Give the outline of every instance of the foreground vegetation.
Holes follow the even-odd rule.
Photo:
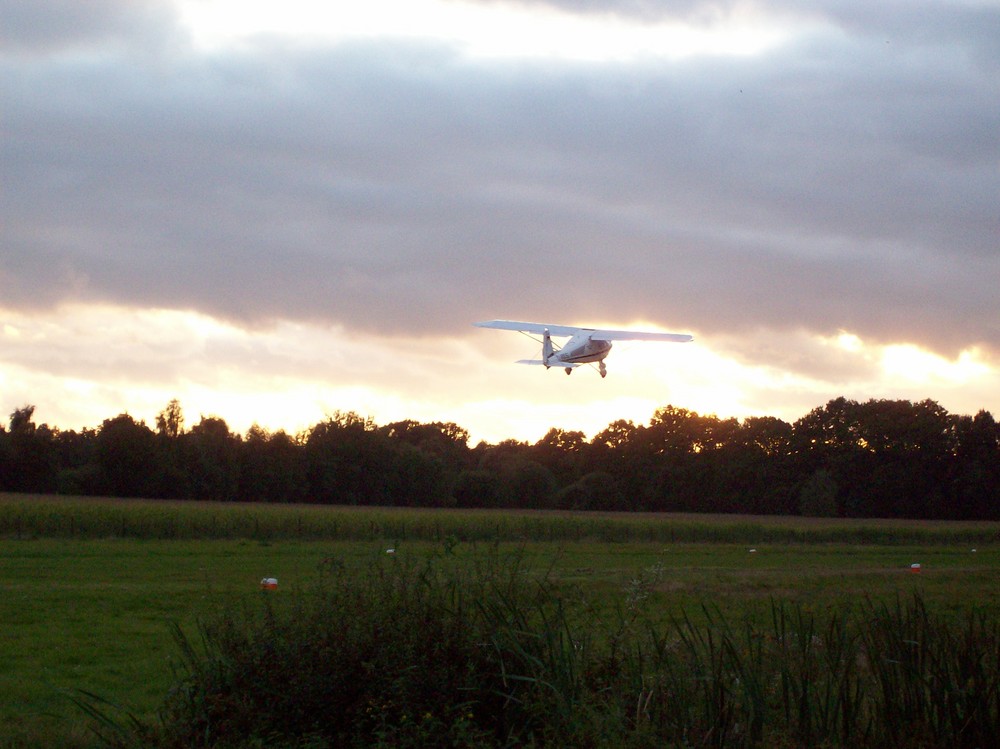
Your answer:
[[[581,432],[552,429],[534,445],[513,441],[469,447],[469,434],[456,424],[404,421],[382,426],[352,413],[338,413],[295,436],[254,427],[244,436],[232,433],[222,419],[206,416],[186,431],[180,405],[174,400],[158,415],[154,429],[126,414],[104,420],[100,427],[76,432],[35,424],[32,405],[14,410],[7,430],[0,426],[0,491],[254,502],[437,507],[736,513],[873,518],[1000,519],[1000,427],[988,411],[971,416],[954,416],[933,401],[851,401],[839,397],[791,424],[775,418],[719,419],[672,406],[658,408],[646,426],[618,420],[588,441]]]
[[[867,746],[984,747],[1000,742],[1000,623],[975,610],[955,624],[930,614],[920,596],[882,604],[865,599],[853,605],[816,612],[806,605],[769,602],[770,624],[760,627],[747,617],[731,619],[706,606],[704,622],[682,615],[663,625],[646,607],[659,575],[649,569],[632,581],[623,599],[610,608],[522,567],[520,555],[504,558],[494,552],[477,558],[474,565],[455,566],[439,556],[408,564],[388,556],[358,574],[332,559],[314,587],[284,601],[266,597],[252,605],[227,608],[200,626],[196,637],[175,629],[183,666],[156,722],[116,717],[101,700],[85,702],[109,745],[178,747],[458,747]]]
[[[0,496],[1,618],[7,629],[0,643],[0,747],[93,746],[95,726],[110,744],[145,746],[495,746],[506,742],[544,746],[750,746],[881,745],[984,746],[996,744],[998,574],[1000,527],[995,523],[815,520],[771,517],[633,515],[245,505]],[[281,581],[278,591],[262,593],[258,581],[273,574]]]

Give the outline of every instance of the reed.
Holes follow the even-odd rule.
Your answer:
[[[362,575],[332,562],[315,588],[280,601],[268,596],[223,610],[192,633],[175,630],[182,665],[157,723],[105,731],[112,746],[209,747],[262,746],[295,747],[768,747],[996,746],[1000,737],[1000,630],[996,621],[973,610],[957,621],[933,616],[920,596],[816,610],[804,604],[771,600],[769,624],[723,614],[707,605],[698,618],[682,615],[660,624],[647,610],[658,572],[646,571],[628,584],[618,607],[595,606],[584,594],[528,569],[522,555],[493,550],[470,567],[439,555],[408,563],[391,557],[376,559]]]

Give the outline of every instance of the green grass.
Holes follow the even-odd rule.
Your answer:
[[[155,713],[173,680],[179,653],[170,635],[171,621],[191,632],[198,620],[236,602],[261,598],[258,583],[265,575],[279,578],[278,601],[313,586],[322,571],[336,565],[364,571],[392,545],[397,560],[417,562],[433,557],[444,566],[475,564],[498,538],[503,554],[519,549],[527,566],[562,590],[586,592],[608,610],[624,606],[640,591],[652,615],[663,621],[686,613],[695,623],[704,619],[702,604],[717,606],[721,615],[767,623],[772,597],[819,613],[859,605],[865,596],[888,602],[917,592],[933,612],[959,620],[971,605],[1000,617],[996,582],[1000,561],[997,524],[845,523],[766,518],[644,517],[450,511],[406,511],[297,507],[266,507],[9,497],[0,498],[0,588],[0,747],[91,745],[85,716],[69,699],[78,689],[93,692],[148,719]],[[242,529],[250,537],[217,537]],[[920,575],[908,571],[914,561],[923,565]]]
[[[383,556],[358,569],[333,564],[315,585],[290,597],[259,597],[255,605],[228,606],[193,633],[180,635],[185,669],[159,721],[123,731],[111,721],[117,746],[202,747],[466,747],[564,747],[743,746],[970,747],[994,746],[1000,738],[1000,632],[996,618],[981,612],[951,620],[930,612],[921,594],[818,611],[803,603],[768,602],[769,621],[761,623],[705,605],[701,621],[682,613],[664,622],[652,592],[657,574],[628,582],[618,606],[594,606],[601,600],[524,567],[524,552],[493,548],[464,563],[435,554],[418,560]]]

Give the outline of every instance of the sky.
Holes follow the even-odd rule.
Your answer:
[[[726,418],[771,415],[793,421],[834,398],[934,400],[953,414],[1000,413],[1000,2],[931,0],[367,0],[363,3],[226,0],[0,0],[0,417],[31,403],[37,422],[77,430],[126,412],[151,424],[170,399],[179,399],[189,427],[203,416],[220,416],[239,434],[254,424],[293,433],[350,410],[380,423],[454,421],[476,441],[537,440],[552,427],[595,434],[618,418],[645,424],[665,404]],[[472,327],[492,318],[691,333],[692,344],[615,343],[605,380],[587,366],[572,375],[513,363],[539,354],[540,345],[517,333]]]

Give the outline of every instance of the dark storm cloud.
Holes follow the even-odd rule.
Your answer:
[[[135,50],[84,61],[58,56],[5,55],[3,63],[5,189],[0,294],[7,306],[38,307],[79,300],[195,309],[252,326],[283,318],[335,323],[381,333],[451,333],[475,319],[504,315],[563,320],[644,319],[707,333],[800,330],[831,334],[842,328],[882,341],[915,341],[947,354],[976,343],[1000,349],[995,289],[1000,273],[1000,104],[1000,64],[983,31],[1000,18],[996,8],[961,12],[935,36],[945,5],[925,4],[928,19],[887,17],[900,36],[854,29],[868,6],[837,3],[837,28],[815,32],[761,56],[594,64],[469,61],[442,47],[371,43],[322,48],[259,41],[243,51],[146,56]],[[100,28],[123,28],[109,1],[107,20]],[[696,10],[694,2],[662,5]]]

